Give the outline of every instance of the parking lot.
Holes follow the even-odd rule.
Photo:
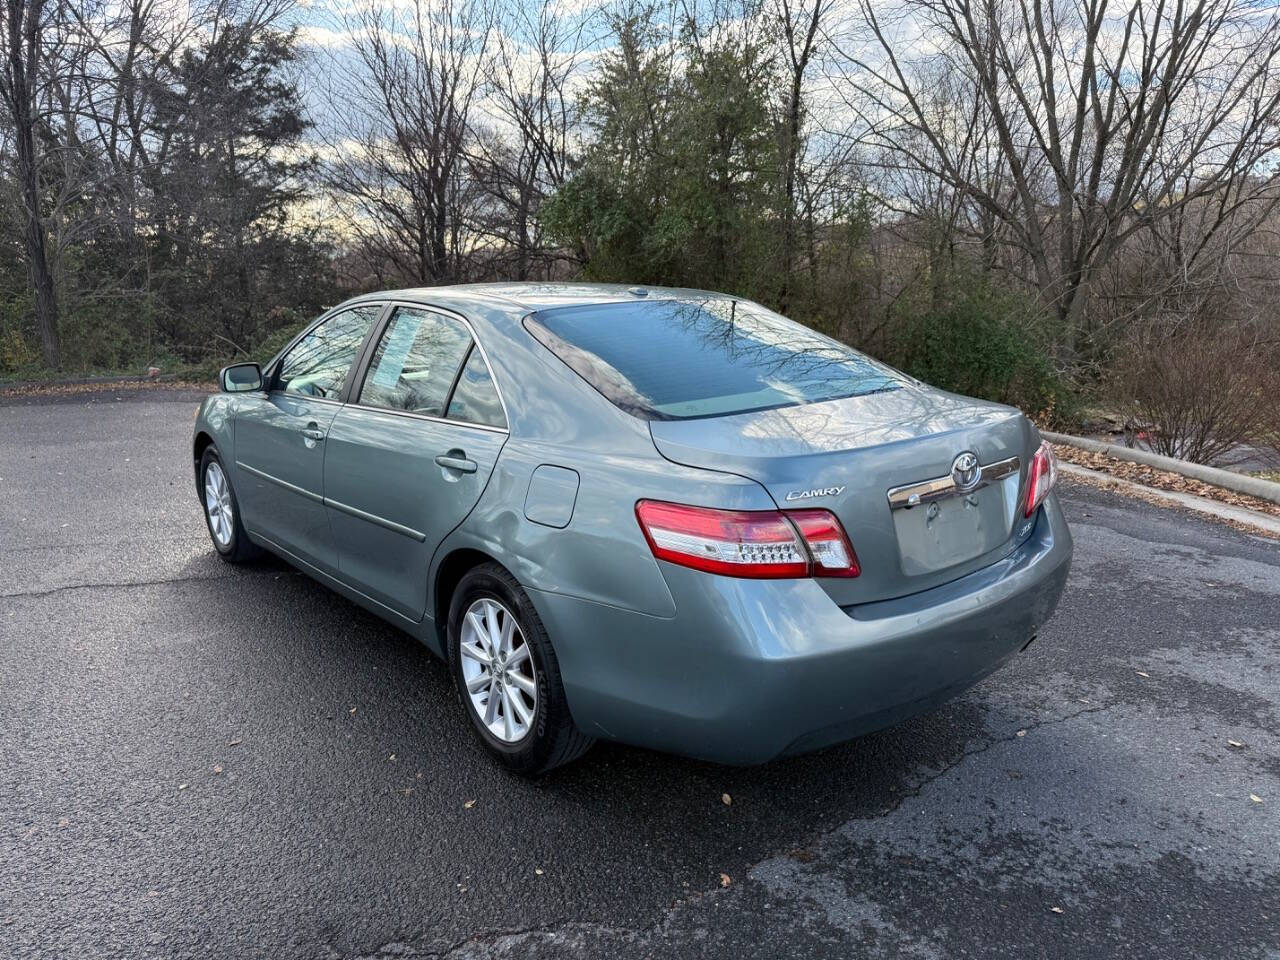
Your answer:
[[[1066,483],[1063,498],[1077,543],[1072,579],[1057,616],[1023,656],[956,702],[911,722],[834,749],[757,768],[725,768],[608,744],[535,785],[500,772],[474,743],[443,666],[414,641],[275,560],[236,570],[211,551],[192,483],[188,438],[198,394],[151,391],[0,401],[0,957],[562,957],[1280,957],[1280,545],[1187,515]]]

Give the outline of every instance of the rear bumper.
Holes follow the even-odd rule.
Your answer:
[[[943,702],[994,671],[1028,643],[1057,606],[1070,566],[1072,542],[1056,498],[1050,496],[1031,536],[1004,560],[948,584],[907,597],[841,609],[811,580],[756,581],[717,577],[662,563],[678,611],[672,619],[657,618],[542,591],[529,591],[555,642],[571,710],[579,727],[591,735],[725,763],[760,763],[781,755],[814,749],[884,727]]]

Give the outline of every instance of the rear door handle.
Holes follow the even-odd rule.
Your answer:
[[[461,451],[452,451],[448,454],[442,454],[435,457],[435,463],[443,468],[465,473],[475,473],[479,467],[474,460],[466,458]]]

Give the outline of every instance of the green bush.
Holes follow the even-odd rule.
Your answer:
[[[1074,400],[1068,384],[1054,370],[1047,345],[1029,305],[1007,295],[993,293],[977,282],[954,290],[938,304],[919,309],[903,308],[893,337],[892,360],[914,376],[946,390],[1018,406],[1029,415],[1042,421],[1062,419]]]
[[[271,313],[270,318],[273,329],[250,348],[250,359],[264,365],[276,356],[313,318],[292,310],[279,309]]]

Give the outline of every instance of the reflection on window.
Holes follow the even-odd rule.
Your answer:
[[[450,318],[424,310],[399,307],[379,343],[360,393],[360,403],[434,416],[441,416],[458,368],[471,344],[470,335],[462,324]]]
[[[447,418],[473,423],[505,428],[506,422],[495,386],[479,349],[473,347],[469,357],[460,375],[447,411]]]
[[[371,305],[346,310],[327,319],[301,339],[284,358],[276,378],[275,389],[317,398],[338,399],[343,391],[350,369],[363,340],[381,310],[381,306]]]
[[[618,407],[644,419],[677,419],[722,415],[808,403],[894,389],[903,382],[896,372],[833,340],[749,302],[721,298],[702,301],[674,300],[611,303],[551,309],[532,315],[525,324],[533,335]]]

